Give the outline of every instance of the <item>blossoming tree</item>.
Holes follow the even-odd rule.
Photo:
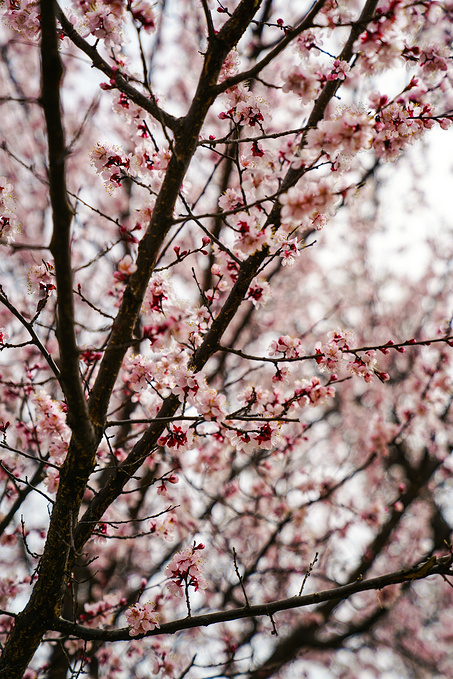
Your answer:
[[[385,251],[393,252],[392,232],[386,230],[386,191],[398,172],[409,174],[413,167],[405,158],[431,127],[447,130],[453,118],[452,2],[417,0],[286,1],[280,0],[72,0],[61,6],[52,0],[2,0],[1,50],[0,307],[0,474],[2,486],[0,513],[0,677],[194,677],[319,677],[382,677],[453,677],[451,512],[447,513],[452,481],[452,241],[447,226],[426,244],[432,260],[414,279],[395,267],[372,266],[377,233],[386,233]],[[418,172],[414,187],[421,201],[424,172]]]

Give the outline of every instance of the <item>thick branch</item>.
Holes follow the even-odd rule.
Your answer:
[[[42,85],[41,100],[45,116],[47,130],[49,187],[53,221],[53,231],[50,247],[54,260],[57,285],[57,335],[59,343],[61,368],[60,379],[68,407],[68,423],[72,429],[77,422],[77,438],[87,442],[93,437],[79,373],[79,354],[74,331],[74,309],[70,243],[73,212],[68,199],[66,180],[66,151],[61,108],[60,90],[63,68],[58,49],[58,40],[53,5],[50,0],[45,0],[42,4],[42,34],[41,45]]]
[[[94,434],[89,417],[79,373],[78,352],[74,329],[74,312],[70,246],[70,236],[72,213],[67,194],[65,170],[66,149],[61,114],[60,87],[63,69],[58,50],[58,42],[53,0],[41,0],[41,67],[42,87],[41,100],[46,120],[49,161],[49,186],[53,220],[53,234],[50,248],[54,258],[57,284],[57,302],[58,318],[57,333],[60,351],[60,381],[68,406],[68,421],[73,433],[67,457],[60,476],[60,483],[37,580],[26,608],[18,615],[0,660],[0,674],[12,679],[22,677],[52,618],[60,613],[68,575],[67,565],[72,546],[72,528],[76,521],[88,477],[92,470],[95,457]]]
[[[163,624],[158,628],[138,637],[171,634],[183,630],[198,627],[205,627],[214,624],[247,618],[272,615],[280,611],[284,611],[329,601],[343,601],[357,593],[372,590],[380,590],[387,586],[402,583],[423,579],[432,575],[453,575],[451,568],[453,555],[439,558],[433,557],[426,562],[421,563],[412,568],[366,580],[359,579],[353,583],[320,592],[300,596],[296,596],[268,603],[249,606],[186,618]],[[125,628],[112,631],[88,628],[65,620],[60,619],[53,622],[52,629],[71,636],[86,640],[97,640],[110,642],[126,640],[130,639],[129,630]]]

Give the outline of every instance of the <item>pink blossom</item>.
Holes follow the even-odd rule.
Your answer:
[[[255,440],[258,447],[263,449],[270,450],[275,447],[277,442],[280,429],[279,423],[275,422],[266,422],[266,423],[257,427],[257,431],[255,433]]]
[[[128,371],[127,382],[138,389],[144,389],[153,379],[153,371],[154,365],[150,358],[141,354],[131,355],[127,362],[127,367]]]
[[[221,195],[218,201],[219,207],[223,210],[227,211],[239,208],[243,206],[243,199],[241,193],[237,189],[233,188],[228,188],[225,193]]]
[[[337,370],[339,365],[343,358],[343,351],[348,351],[355,342],[354,336],[350,332],[341,330],[337,330],[328,332],[329,341],[324,344],[320,342],[316,343],[314,348],[317,355],[316,361],[320,372]]]
[[[166,541],[171,542],[174,538],[175,530],[178,524],[176,517],[167,515],[162,520],[154,519],[149,522],[149,530],[150,534],[154,536],[161,537]]]
[[[199,389],[200,388],[199,377],[191,372],[191,371],[184,368],[178,368],[173,374],[175,385],[172,390],[174,394],[178,396],[179,400],[183,402],[187,399],[192,403],[195,399]]]
[[[237,50],[235,49],[229,52],[222,65],[221,71],[219,75],[219,82],[221,82],[237,73],[239,69],[240,62]]]
[[[282,89],[283,92],[295,92],[299,97],[302,104],[309,104],[315,100],[321,88],[321,84],[317,74],[298,66],[295,66],[289,71],[282,74],[284,82]]]
[[[189,427],[188,423],[172,423],[167,426],[168,434],[164,435],[159,438],[158,443],[161,446],[166,446],[171,449],[174,449],[178,452],[184,452],[192,447],[194,439],[193,431]]]
[[[116,281],[127,281],[132,274],[137,270],[137,265],[133,261],[131,255],[125,255],[118,264],[118,271],[113,274]]]
[[[377,362],[375,356],[375,352],[371,351],[368,351],[356,356],[348,364],[348,368],[351,373],[355,375],[358,375],[364,378],[365,382],[370,382],[375,375],[377,367]]]
[[[13,191],[13,186],[4,176],[0,176],[0,243],[4,243],[9,244],[15,240],[15,234],[20,231],[20,224],[15,213],[15,201]]]
[[[272,378],[272,383],[281,383],[288,384],[289,380],[290,372],[288,367],[284,366],[278,366]]]
[[[301,57],[305,58],[309,57],[310,52],[316,45],[320,47],[323,44],[321,38],[312,30],[305,30],[297,36],[296,45],[298,51]]]
[[[123,40],[122,29],[123,12],[124,12],[122,4],[119,0],[113,0],[109,3],[102,0],[96,0],[92,3],[84,2],[79,2],[77,8],[82,13],[83,19],[81,25],[83,38],[91,34],[98,39],[104,40],[107,45],[120,45]]]
[[[9,334],[7,330],[5,328],[1,327],[0,328],[0,345],[4,344],[9,338]]]
[[[240,251],[246,254],[252,254],[256,251],[261,249],[266,242],[268,235],[266,231],[260,223],[255,215],[241,212],[234,216],[235,228],[238,237],[234,244]]]
[[[261,277],[259,277],[254,281],[252,282],[248,290],[246,298],[250,300],[256,308],[266,303],[271,297],[271,289],[268,282]]]
[[[337,59],[334,60],[333,68],[327,76],[327,81],[338,80],[345,80],[349,73],[350,73],[351,69],[350,65],[347,62]]]
[[[142,27],[146,32],[150,33],[156,29],[156,18],[151,4],[146,0],[136,0],[132,5],[130,10],[133,17],[140,27]]]
[[[251,454],[256,451],[259,447],[255,433],[244,430],[228,429],[226,432],[226,436],[234,448],[239,451],[242,451],[247,454]]]
[[[294,239],[284,241],[281,245],[282,266],[292,266],[300,255],[299,244],[297,238],[292,238]]]
[[[240,85],[229,90],[228,95],[228,109],[219,114],[219,119],[230,119],[238,125],[253,127],[262,127],[270,118],[269,108],[267,103],[262,99],[255,96],[253,92]]]
[[[52,494],[56,493],[58,489],[60,477],[59,470],[52,467],[48,467],[46,471],[44,479],[44,483],[47,487],[48,492]]]

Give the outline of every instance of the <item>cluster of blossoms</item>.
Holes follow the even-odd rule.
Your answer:
[[[256,141],[253,141],[250,147],[246,146],[242,146],[242,152],[239,158],[241,169],[241,188],[247,198],[247,202],[253,202],[259,199],[264,201],[278,190],[278,181],[281,176],[281,169],[277,163],[274,154]],[[262,213],[261,208],[256,208],[259,216],[262,217]]]
[[[269,229],[266,229],[262,223],[262,219],[255,213],[240,212],[234,216],[234,229],[237,234],[237,238],[233,247],[246,255],[252,254],[256,251],[261,249],[267,241],[269,237]]]
[[[247,454],[251,454],[260,449],[270,450],[276,447],[280,440],[281,425],[278,420],[272,421],[258,422],[262,417],[269,418],[279,417],[285,410],[285,405],[282,394],[277,388],[271,391],[258,386],[249,386],[238,394],[238,401],[242,404],[241,411],[250,421],[242,423],[240,428],[233,420],[225,420],[225,437],[234,448]]]
[[[159,190],[164,173],[167,168],[170,157],[169,149],[164,149],[156,151],[151,151],[143,144],[134,149],[134,153],[126,154],[117,146],[97,142],[90,153],[91,163],[102,178],[108,191],[112,191],[120,187],[122,182],[126,176],[141,174],[149,181],[150,188],[154,193]]]
[[[372,140],[373,126],[373,118],[366,113],[354,108],[338,110],[336,117],[321,121],[315,129],[309,130],[306,137],[308,150],[303,153],[304,160],[313,160],[322,154],[326,155],[330,160],[335,161],[340,154],[347,157],[354,157],[359,151],[369,148]]]
[[[448,71],[450,56],[450,51],[446,45],[442,45],[432,44],[418,49],[418,55],[416,46],[413,48],[412,53],[418,56],[418,61],[424,74],[442,74]]]
[[[198,346],[208,328],[211,317],[205,306],[192,306],[179,300],[173,288],[168,273],[156,273],[148,286],[142,308],[144,319],[143,335],[149,341],[153,351],[160,352],[164,349],[180,353],[180,359],[175,361],[175,367],[189,360],[185,347],[189,346]],[[187,256],[186,251],[181,252],[179,247],[175,245],[174,250],[178,259]],[[201,246],[205,245],[204,239]]]
[[[128,122],[133,122],[138,134],[143,138],[147,138],[149,135],[147,127],[143,121],[143,110],[136,104],[129,99],[124,93],[115,91],[114,95],[115,97],[112,106],[113,111],[119,116],[123,118]],[[112,78],[107,82],[101,83],[100,88],[105,91],[112,90],[116,90],[116,84],[114,78]]]
[[[40,391],[34,395],[34,402],[37,421],[35,429],[41,446],[47,446],[49,455],[49,460],[53,465],[61,466],[65,459],[70,438],[70,429],[66,423],[66,417],[64,405],[54,400],[44,391]],[[59,473],[57,468],[48,466],[46,470],[46,475],[44,482],[47,486],[48,492],[53,493],[58,489],[59,477]]]
[[[426,129],[430,129],[434,124],[431,105],[423,103],[423,96],[427,90],[417,86],[417,81],[414,77],[407,87],[408,97],[401,97],[390,103],[388,98],[377,93],[371,94],[370,103],[374,113],[367,113],[354,107],[337,110],[331,118],[320,121],[315,129],[309,130],[306,135],[306,143],[303,150],[294,161],[295,166],[301,162],[307,165],[316,162],[321,156],[325,156],[334,163],[334,168],[338,169],[339,163],[356,155],[358,152],[372,148],[378,157],[386,161],[394,161],[408,145],[421,137]],[[446,129],[452,123],[449,115],[439,118],[437,122]],[[288,199],[283,196],[280,200],[284,205],[288,203]],[[301,195],[299,207],[303,207],[303,196]],[[294,203],[295,190],[289,202]],[[298,193],[303,193],[299,187]]]
[[[123,42],[122,25],[124,14],[123,3],[118,0],[109,3],[98,0],[91,2],[87,0],[74,0],[73,6],[77,13],[82,17],[79,23],[78,28],[84,38],[92,34],[95,38],[104,40],[107,45],[119,45]]]
[[[335,396],[335,388],[330,385],[322,385],[320,380],[318,377],[314,377],[309,380],[303,380],[296,383],[295,396],[299,404],[315,406],[324,404],[326,400]]]
[[[39,391],[34,397],[34,402],[37,420],[36,427],[36,431],[42,443],[49,443],[49,455],[55,464],[62,464],[66,455],[68,442],[70,437],[70,429],[66,423],[66,418],[65,407],[62,403],[55,401],[44,391]]]
[[[173,597],[182,597],[187,591],[187,587],[193,587],[195,591],[202,589],[206,589],[208,585],[201,572],[203,561],[199,552],[206,547],[201,543],[197,544],[194,542],[192,546],[178,552],[174,556],[169,564],[165,567],[165,574],[171,580],[167,587]]]
[[[148,602],[144,604],[137,603],[128,609],[125,614],[129,628],[130,628],[129,633],[131,637],[147,633],[147,632],[160,627],[159,620],[159,614],[155,609],[154,604]]]
[[[15,240],[14,235],[20,229],[20,224],[15,213],[14,205],[13,188],[12,184],[3,176],[0,176],[0,244],[9,244]]]
[[[157,193],[159,189],[170,159],[170,152],[168,148],[163,148],[157,151],[150,151],[146,144],[141,144],[136,148],[132,157],[133,163],[132,163],[134,171],[141,174],[149,184],[150,189]]]
[[[422,136],[427,126],[431,127],[433,124],[429,117],[425,122],[419,118],[416,114],[413,106],[408,106],[403,102],[394,102],[385,107],[376,115],[374,132],[373,147],[378,157],[388,161],[394,161],[399,156],[406,146]],[[429,106],[428,109],[421,109],[420,114],[430,114]]]
[[[390,376],[386,373],[378,370],[378,368],[375,351],[367,351],[365,352],[361,352],[360,356],[356,355],[354,359],[348,363],[348,369],[351,374],[357,375],[363,378],[368,383],[372,381],[374,376],[376,376],[382,381],[387,381]]]
[[[76,13],[80,18],[77,28],[84,38],[92,34],[96,39],[102,39],[107,46],[118,46],[124,43],[124,36],[122,30],[125,14],[125,4],[119,0],[95,0],[94,2],[86,0],[73,0],[73,7]],[[146,0],[138,0],[127,4],[127,8],[138,28],[142,28],[147,32],[155,31],[155,15],[151,3]]]
[[[245,86],[241,84],[227,90],[226,94],[227,100],[227,110],[221,112],[218,116],[220,120],[230,120],[235,124],[239,126],[256,127],[262,128],[271,118],[269,108],[267,102],[257,96]]]
[[[176,394],[181,403],[194,407],[199,414],[207,421],[213,420],[220,421],[226,417],[226,397],[215,389],[207,385],[204,375],[195,373],[187,367],[187,356],[180,352],[173,355],[169,354],[161,358],[152,358],[141,354],[131,355],[127,362],[127,373],[125,379],[129,387],[137,391],[137,397],[152,417],[153,403],[157,409],[160,401],[155,396],[156,391],[163,395]],[[194,433],[187,422],[168,424],[167,433],[160,437],[158,443],[179,452],[183,452],[191,448],[194,442]],[[151,402],[147,402],[146,393],[151,397]]]
[[[304,60],[310,57],[310,53],[312,50],[322,46],[323,43],[321,37],[312,30],[309,29],[302,32],[298,35],[296,39],[295,46],[297,52],[300,56]]]
[[[184,422],[185,423],[170,423],[167,427],[167,434],[160,437],[157,444],[161,446],[166,446],[177,452],[184,452],[192,448],[194,444],[194,435],[192,429],[189,428],[189,424]]]
[[[314,65],[307,64],[303,65],[294,65],[289,70],[282,73],[283,84],[282,91],[286,93],[291,92],[295,93],[299,98],[302,104],[311,104],[317,97],[325,81],[345,80],[351,69],[347,62],[335,59],[332,67],[328,66]]]
[[[370,382],[376,376],[382,381],[387,381],[390,376],[386,373],[378,370],[377,362],[375,357],[376,352],[372,350],[361,352],[359,356],[353,347],[355,340],[353,335],[348,331],[335,330],[328,333],[329,341],[326,343],[317,342],[315,346],[316,361],[321,372],[339,370],[344,361],[347,361],[347,370],[352,374],[362,377],[366,382]],[[354,357],[349,359],[349,354]]]
[[[86,626],[95,628],[101,625],[108,625],[112,623],[114,618],[114,615],[118,606],[122,606],[126,603],[125,599],[115,593],[109,593],[104,596],[104,598],[97,602],[84,604],[84,611],[80,616],[80,622],[86,625]]]
[[[285,336],[281,336],[276,340],[272,341],[269,350],[269,356],[275,356],[279,353],[283,353],[286,358],[295,358],[305,355],[302,346],[302,342],[299,338],[295,338],[287,335]]]
[[[40,9],[38,0],[6,0],[0,4],[0,10],[3,14],[3,19],[5,23],[27,40],[34,41],[38,38],[40,30]]]
[[[225,434],[231,445],[238,451],[242,451],[247,454],[251,454],[260,449],[270,450],[276,447],[279,440],[281,426],[276,422],[267,422],[259,425],[257,421],[249,424],[249,429],[239,429],[235,428],[229,423],[230,428],[226,430]]]
[[[286,232],[292,231],[296,227],[321,229],[325,223],[335,212],[335,208],[339,201],[339,196],[334,192],[332,180],[324,178],[317,182],[311,181],[305,181],[296,187],[292,187],[278,199],[283,206],[281,211],[282,229]]]
[[[234,49],[229,52],[222,65],[218,80],[220,82],[222,82],[228,78],[237,74],[239,71],[240,62],[237,50],[238,49]]]
[[[235,210],[244,206],[243,196],[239,190],[239,189],[230,187],[220,196],[218,202],[219,208],[223,211]]]
[[[42,264],[32,266],[28,274],[28,289],[30,293],[32,293],[37,290],[44,293],[46,296],[56,289],[55,280],[55,272],[53,263],[43,260]]]
[[[376,28],[370,28],[362,33],[359,39],[361,53],[359,63],[359,68],[363,73],[374,74],[381,72],[385,67],[389,68],[402,61],[402,55],[404,48],[404,42],[401,33],[390,26],[391,21],[386,24],[382,22],[374,27]]]
[[[124,178],[131,169],[131,155],[124,155],[119,147],[102,144],[97,142],[90,154],[92,164],[103,179],[108,190],[112,190],[119,187]]]
[[[318,369],[322,372],[336,370],[343,358],[343,351],[349,351],[355,342],[353,334],[348,331],[335,330],[327,333],[329,340],[327,343],[316,342],[314,349],[317,356],[316,361],[318,365]]]

